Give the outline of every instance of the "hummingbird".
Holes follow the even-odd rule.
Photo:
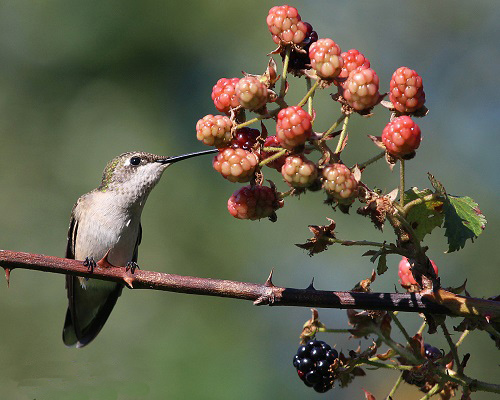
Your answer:
[[[173,163],[193,157],[218,152],[217,148],[173,157],[166,157],[144,152],[128,152],[115,157],[105,167],[100,185],[95,189],[81,196],[72,208],[66,252],[66,258],[81,260],[92,270],[97,261],[106,257],[110,265],[127,267],[133,270],[137,268],[138,250],[142,235],[141,214],[148,196],[160,179],[164,171]],[[106,322],[122,291],[124,285],[119,283],[66,275],[66,284],[68,306],[63,331],[63,342],[68,346],[84,347],[96,337]]]

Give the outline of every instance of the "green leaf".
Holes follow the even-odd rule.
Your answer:
[[[388,267],[387,266],[386,257],[387,259],[387,255],[386,253],[382,253],[379,257],[378,261],[377,270],[377,274],[380,275],[387,271]]]
[[[444,217],[443,208],[443,201],[431,200],[414,206],[410,209],[406,217],[406,218],[411,225],[415,232],[418,240],[422,241],[426,234],[430,234],[434,228],[439,227],[442,225]],[[406,191],[404,195],[405,204],[417,199],[421,199],[433,193],[430,189],[425,189],[421,191],[414,187]]]
[[[480,235],[484,229],[487,221],[485,217],[480,210],[477,203],[468,196],[459,197],[448,195],[448,200],[444,204],[444,221],[445,235],[448,239],[449,248],[447,252],[451,252],[459,250],[464,247],[467,239],[472,241]]]

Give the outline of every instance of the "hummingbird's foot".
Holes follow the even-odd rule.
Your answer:
[[[135,262],[133,261],[126,263],[126,271],[128,271],[130,270],[132,274],[134,273],[136,269],[140,269],[139,265]]]
[[[87,267],[88,271],[88,272],[93,273],[95,268],[97,264],[93,257],[86,257],[83,263],[83,265]]]

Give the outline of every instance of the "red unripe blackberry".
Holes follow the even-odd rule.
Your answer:
[[[224,113],[229,114],[231,108],[239,106],[238,98],[237,98],[235,90],[235,86],[238,82],[240,78],[233,78],[229,79],[225,78],[221,78],[213,87],[211,96],[215,106],[219,111]]]
[[[303,145],[312,133],[312,118],[303,108],[296,106],[291,106],[281,110],[278,114],[278,120],[276,126],[277,138],[282,147],[287,149],[292,150],[298,146]]]
[[[245,150],[251,150],[256,143],[258,138],[260,135],[260,130],[247,127],[239,129],[235,131],[233,138],[231,141],[230,147],[235,148],[241,148]]]
[[[407,287],[413,285],[417,285],[417,284],[411,271],[411,266],[407,257],[402,257],[398,267],[398,274],[400,279],[400,283],[403,287]],[[438,275],[438,268],[434,261],[430,260],[432,266],[437,277]]]
[[[408,116],[400,116],[388,123],[384,129],[382,135],[382,141],[389,153],[394,156],[400,158],[411,154],[419,147],[421,140],[421,132],[419,126]]]
[[[236,218],[254,220],[269,217],[273,218],[275,211],[283,206],[283,200],[279,199],[275,189],[269,187],[256,185],[254,186],[249,185],[239,189],[228,199],[228,211]]]
[[[370,68],[370,61],[361,53],[356,49],[351,49],[346,52],[341,53],[340,57],[341,56],[343,60],[343,66],[341,71],[337,78],[338,79],[340,78],[347,79],[351,72],[358,68]]]
[[[199,120],[196,125],[197,139],[210,146],[220,147],[224,147],[230,142],[232,137],[231,133],[232,123],[230,119],[226,116],[209,114]]]
[[[281,171],[282,167],[284,164],[287,157],[287,153],[274,160],[264,165],[277,170]],[[273,136],[268,136],[265,141],[263,147],[270,147],[281,148],[281,145],[277,138],[274,134]],[[276,152],[268,152],[261,150],[261,161],[276,154]]]
[[[297,155],[299,156],[290,156],[286,158],[281,170],[282,175],[285,181],[291,186],[297,188],[302,188],[307,187],[314,183],[318,175],[317,167],[312,161],[308,160],[303,156]]]
[[[236,95],[240,104],[245,108],[251,110],[257,110],[261,108],[266,105],[268,98],[268,91],[267,86],[258,79],[258,78],[251,76],[247,76],[243,78],[241,78],[235,87]]]
[[[315,70],[318,76],[324,79],[333,79],[339,75],[343,66],[343,60],[341,56],[341,49],[332,39],[324,38],[312,43],[309,49],[309,56],[312,68]]]
[[[225,148],[220,150],[213,160],[213,166],[223,177],[232,182],[249,182],[259,162],[259,158],[255,153],[239,148],[234,149],[232,148]]]
[[[389,98],[395,109],[400,112],[405,113],[410,113],[415,111],[423,106],[425,102],[425,92],[424,94],[422,79],[415,70],[405,67],[399,67],[393,74],[390,83],[390,87]]]
[[[307,35],[307,27],[305,23],[301,21],[301,18],[296,8],[286,5],[275,6],[270,9],[266,20],[269,30],[273,37],[273,41],[277,44],[283,43],[287,44],[291,43],[295,44],[299,44],[303,42]]]
[[[323,185],[328,194],[332,196],[340,202],[345,204],[349,204],[353,202],[358,193],[358,183],[350,169],[343,164],[335,163],[326,166],[323,170]]]
[[[343,96],[347,102],[354,110],[359,111],[365,110],[370,108],[377,104],[380,96],[378,91],[379,89],[379,77],[373,69],[369,68],[358,67],[358,68],[351,72],[348,77],[343,86],[344,89]]]

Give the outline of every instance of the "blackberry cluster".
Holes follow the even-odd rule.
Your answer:
[[[298,375],[305,385],[313,388],[316,392],[323,393],[333,388],[333,373],[331,367],[338,358],[338,352],[323,341],[311,340],[306,344],[299,347],[296,354],[293,359],[293,365],[297,370]]]

